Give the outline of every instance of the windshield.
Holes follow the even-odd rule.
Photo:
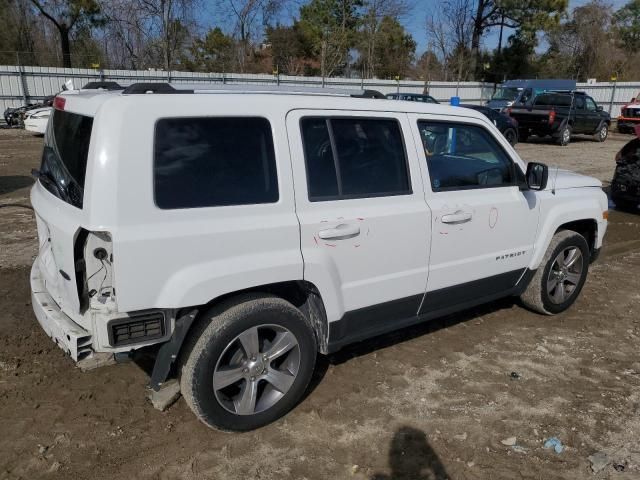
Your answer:
[[[491,100],[502,100],[511,101],[515,100],[519,93],[519,89],[514,87],[500,87],[493,96]]]
[[[43,186],[53,194],[64,201],[78,208],[82,208],[84,184],[93,118],[59,110],[55,110],[52,117],[48,123],[39,177]]]

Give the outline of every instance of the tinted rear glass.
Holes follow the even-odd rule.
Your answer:
[[[157,122],[155,135],[154,174],[154,194],[157,207],[167,209],[270,203],[278,201],[278,191],[274,149],[270,124],[265,118],[244,117],[208,118],[178,118],[162,119]]]
[[[310,117],[302,119],[301,124],[306,162],[309,197],[310,201],[334,200],[412,194],[403,139],[398,121],[394,119],[380,119],[352,117],[346,118],[326,118]]]
[[[81,115],[69,112],[56,110],[53,116],[53,129],[56,146],[61,159],[67,170],[80,187],[84,188],[88,154],[93,120],[91,117]]]
[[[68,203],[82,209],[83,192],[84,188],[93,119],[89,117],[65,111],[55,110],[48,124],[40,172],[41,183],[52,193]]]
[[[536,97],[534,101],[534,105],[546,105],[567,106],[571,105],[571,95],[553,94],[543,94]]]

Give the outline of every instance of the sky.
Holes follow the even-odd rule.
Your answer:
[[[416,13],[407,17],[401,20],[413,37],[417,44],[416,52],[418,57],[426,50],[427,44],[425,29],[426,13],[417,13],[421,10],[433,11],[440,2],[437,0],[414,0]],[[483,39],[483,48],[492,49],[496,47],[499,39],[499,28],[493,28]],[[612,5],[615,10],[626,4],[628,0],[605,0],[605,3]],[[589,3],[591,0],[569,0],[569,10],[582,5]],[[505,29],[503,33],[503,47],[511,33],[514,32],[510,29]]]

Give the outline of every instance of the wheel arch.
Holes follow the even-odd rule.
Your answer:
[[[328,321],[323,299],[318,288],[313,283],[303,280],[293,280],[255,286],[245,289],[226,293],[211,300],[207,303],[198,307],[199,316],[219,304],[233,297],[248,293],[262,293],[268,295],[274,295],[287,301],[300,310],[310,323],[316,337],[318,348],[321,353],[327,353],[328,333]]]
[[[584,237],[588,244],[591,257],[593,257],[596,249],[596,241],[598,237],[598,225],[597,220],[590,218],[578,220],[565,223],[559,226],[554,233],[564,230],[574,231]]]
[[[541,218],[544,219],[538,230],[537,237],[534,247],[534,252],[528,268],[534,270],[539,267],[546,251],[556,233],[563,230],[570,230],[580,234],[587,240],[592,258],[594,260],[598,249],[601,245],[602,236],[601,228],[607,229],[597,220],[602,217],[603,208],[600,204],[600,199],[596,197],[585,197],[570,189],[566,191],[560,191],[556,195],[567,195],[574,198],[565,198],[562,202],[554,204],[543,204],[541,211]]]

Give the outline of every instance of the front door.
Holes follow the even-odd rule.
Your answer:
[[[406,114],[362,112],[343,112],[315,110],[294,110],[287,115],[287,123],[295,185],[296,209],[301,231],[301,248],[304,261],[304,279],[317,286],[325,301],[329,322],[348,317],[355,324],[340,327],[343,331],[337,335],[331,322],[329,328],[332,341],[351,334],[355,330],[361,332],[389,328],[389,322],[403,318],[415,317],[426,288],[431,220],[425,197],[416,151],[406,139],[411,137]]]
[[[519,190],[519,179],[523,177],[509,155],[510,148],[494,128],[489,129],[483,121],[471,119],[459,123],[438,120],[436,116],[429,117],[416,115],[412,120],[415,135],[422,140],[422,159],[426,165],[430,184],[427,188],[427,202],[432,212],[432,239],[429,278],[421,313],[427,313],[502,294],[515,286],[522,277],[532,257],[539,214],[539,206],[533,193]]]
[[[594,100],[590,97],[585,97],[585,102],[587,114],[587,127],[584,133],[594,133],[600,125],[601,120],[601,116],[597,109],[597,106]]]

